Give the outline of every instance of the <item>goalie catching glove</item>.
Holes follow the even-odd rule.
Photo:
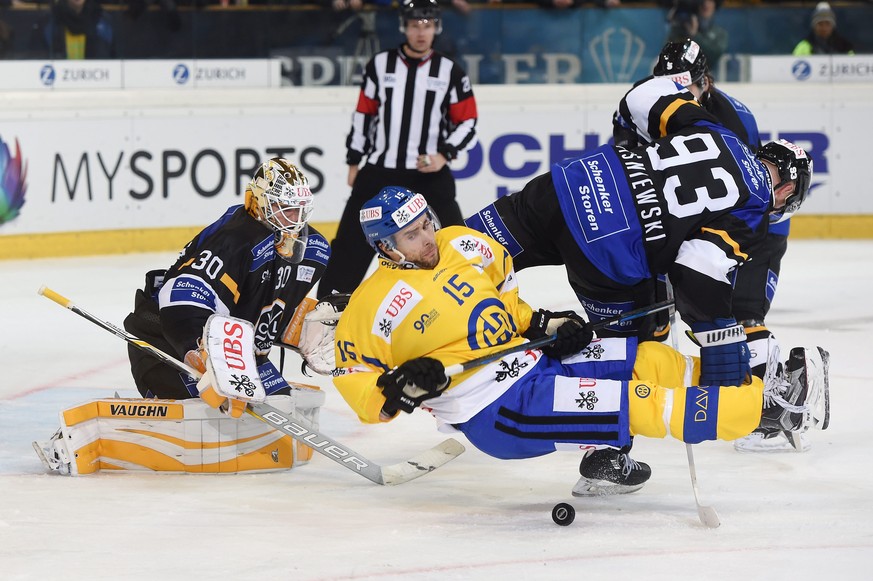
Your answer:
[[[207,321],[201,342],[205,371],[197,384],[197,389],[202,400],[212,407],[220,409],[232,417],[237,418],[242,416],[248,402],[263,402],[267,396],[261,382],[254,353],[254,329],[250,322],[244,320],[217,314],[213,314]],[[192,352],[185,355],[187,361]]]
[[[425,401],[438,396],[450,385],[450,380],[445,373],[445,368],[441,362],[433,358],[421,357],[406,362],[394,369],[384,373],[377,379],[376,385],[381,388],[386,401],[382,409],[383,420],[392,418],[400,411],[410,413]]]
[[[540,308],[532,316],[530,326],[523,336],[529,340],[533,340],[552,335],[557,336],[553,342],[541,348],[544,354],[551,358],[560,359],[581,352],[592,340],[594,335],[590,324],[583,318],[572,311],[551,312]]]
[[[298,345],[299,350],[305,361],[305,365],[322,375],[331,375],[336,366],[334,340],[336,328],[341,314],[349,302],[350,295],[335,293],[324,298],[308,313],[304,319]]]

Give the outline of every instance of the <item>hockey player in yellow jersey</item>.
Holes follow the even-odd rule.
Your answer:
[[[417,407],[430,411],[442,429],[459,429],[477,448],[497,458],[529,458],[560,450],[592,451],[598,448],[627,446],[632,436],[664,437],[668,435],[690,443],[718,439],[731,440],[747,435],[760,424],[764,396],[777,402],[770,419],[791,430],[805,430],[821,422],[827,401],[827,354],[819,349],[795,348],[781,373],[737,387],[696,386],[700,361],[653,341],[638,345],[635,338],[594,339],[590,325],[573,312],[535,311],[521,299],[511,257],[500,243],[472,229],[456,225],[442,229],[422,196],[398,187],[387,187],[363,206],[359,215],[364,235],[379,255],[378,268],[353,294],[336,327],[336,387],[364,423],[386,422]],[[613,466],[611,462],[588,462],[574,493],[581,495],[634,491],[651,475],[647,465],[629,460],[626,465]],[[448,378],[445,368],[548,335],[557,337],[547,347],[516,352]]]

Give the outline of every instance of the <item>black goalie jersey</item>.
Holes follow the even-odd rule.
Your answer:
[[[274,342],[281,337],[296,308],[321,277],[330,256],[330,249],[325,237],[309,226],[307,244],[301,263],[293,264],[279,256],[275,249],[273,232],[247,213],[243,206],[233,206],[217,221],[200,232],[183,250],[178,260],[166,273],[162,284],[148,282],[145,291],[138,291],[134,312],[125,319],[125,329],[181,360],[189,350],[195,349],[207,320],[214,312],[251,321],[255,330],[255,345],[259,363],[264,361]],[[131,347],[130,352],[133,374],[141,393],[178,398],[196,396],[196,389],[179,383],[181,374]],[[164,368],[156,374],[156,367]]]

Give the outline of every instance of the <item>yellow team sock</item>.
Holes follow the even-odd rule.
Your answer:
[[[725,387],[693,386],[699,380],[699,359],[682,355],[668,346],[656,342],[644,342],[639,345],[632,379],[629,385],[629,417],[631,434],[659,438],[669,435],[680,440],[693,443],[713,439],[732,440],[747,435],[759,425],[763,401],[764,383],[756,376],[749,385]]]

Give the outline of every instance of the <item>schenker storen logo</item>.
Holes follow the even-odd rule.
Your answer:
[[[26,180],[27,165],[22,156],[19,143],[15,139],[15,150],[13,155],[9,147],[3,140],[0,134],[0,225],[10,221],[17,217],[24,202],[24,197],[27,189]]]

